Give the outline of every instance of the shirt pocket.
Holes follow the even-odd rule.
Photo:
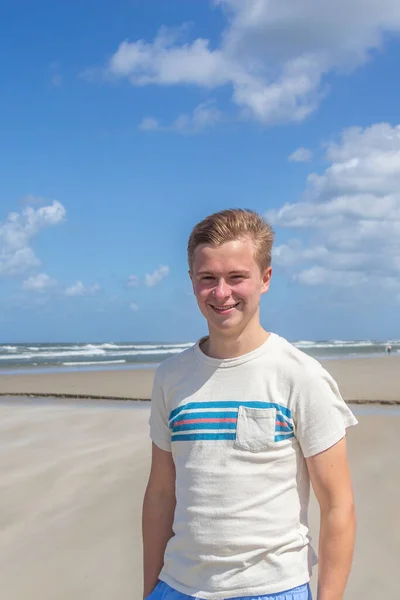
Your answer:
[[[240,406],[238,412],[236,435],[234,445],[239,448],[253,452],[258,452],[270,448],[274,445],[276,420],[276,408],[252,408]]]

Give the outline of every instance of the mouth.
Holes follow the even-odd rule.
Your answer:
[[[210,305],[212,308],[217,314],[224,315],[228,314],[232,312],[238,307],[239,303],[239,302],[236,303],[220,307],[214,306],[215,305]]]

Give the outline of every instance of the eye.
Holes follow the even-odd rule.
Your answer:
[[[202,277],[201,278],[202,281],[212,280],[214,278],[211,276],[204,276]]]
[[[236,280],[240,279],[239,280],[244,278],[244,276],[242,275],[235,275],[231,278]]]

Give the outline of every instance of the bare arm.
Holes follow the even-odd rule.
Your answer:
[[[164,554],[167,543],[173,535],[172,529],[175,506],[175,468],[171,453],[160,449],[153,442],[152,447],[152,458],[151,471],[144,498],[142,518],[143,548],[144,578],[144,598],[150,594],[156,585],[164,560]]]
[[[318,595],[317,600],[342,600],[350,571],[353,554],[356,524],[354,501],[351,479],[347,456],[346,437],[324,452],[306,459],[311,481],[320,507],[321,518],[319,548]]]

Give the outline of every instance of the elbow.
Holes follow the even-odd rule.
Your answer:
[[[337,530],[353,531],[355,533],[357,526],[357,517],[355,504],[353,499],[346,502],[324,508],[321,508],[321,522],[324,522],[332,526]]]
[[[347,527],[351,528],[354,532],[355,533],[357,526],[357,518],[356,509],[354,501],[353,501],[343,508],[344,519],[347,523]]]
[[[144,503],[157,504],[168,506],[176,504],[175,489],[171,486],[161,487],[158,485],[153,485],[150,481],[146,488],[144,496]]]

